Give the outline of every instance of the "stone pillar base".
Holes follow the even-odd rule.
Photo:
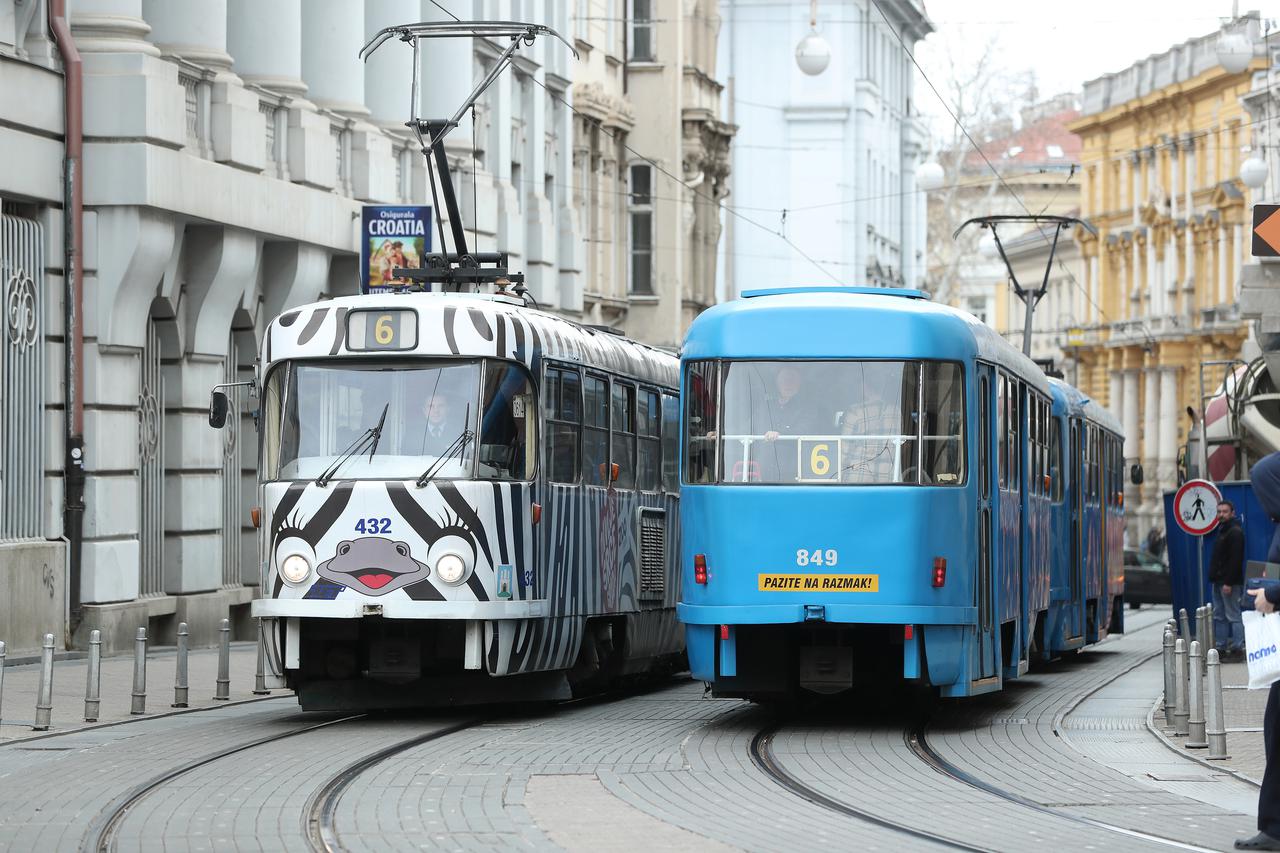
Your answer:
[[[187,622],[190,635],[189,644],[190,648],[211,647],[217,644],[220,621],[224,618],[232,619],[232,638],[238,640],[256,639],[248,606],[257,593],[257,587],[235,587],[211,592],[177,596],[160,596],[110,604],[84,605],[81,622],[72,639],[73,648],[88,649],[89,632],[97,628],[101,633],[103,655],[132,652],[137,627],[148,628],[148,643],[154,645],[171,645],[175,643],[178,623]]]

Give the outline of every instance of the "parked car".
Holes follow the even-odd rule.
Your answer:
[[[1142,604],[1170,604],[1172,600],[1169,567],[1159,558],[1141,549],[1125,548],[1124,553],[1124,566],[1125,576],[1124,595],[1131,608],[1135,609]]]

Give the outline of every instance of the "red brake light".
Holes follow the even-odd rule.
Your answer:
[[[703,585],[707,584],[708,578],[705,555],[697,553],[694,557],[694,578],[696,583]]]
[[[946,579],[946,559],[943,557],[935,557],[933,563],[932,586],[936,588],[944,586]]]
[[[720,626],[720,636],[721,640],[728,640],[730,635],[730,628],[728,624]]]
[[[904,625],[904,640],[909,640],[913,639],[914,631],[914,625]]]

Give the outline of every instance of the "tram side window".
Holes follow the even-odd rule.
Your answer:
[[[1007,487],[1009,478],[1009,439],[1007,426],[1008,416],[1008,383],[1006,378],[1002,375],[997,378],[997,428],[998,450],[998,486],[1003,489]]]
[[[688,363],[683,391],[684,405],[684,483],[701,484],[714,482],[716,469],[716,424],[719,391],[717,366],[715,362],[704,361]]]
[[[616,484],[617,488],[635,488],[637,480],[636,455],[636,388],[632,385],[615,381],[612,390],[612,452],[611,461],[619,465],[619,475]]]
[[[529,376],[522,366],[489,360],[486,366],[483,393],[482,419],[479,439],[477,476],[482,479],[533,479],[537,456],[528,449],[537,447],[535,430],[537,419],[536,405]]]
[[[548,477],[552,482],[567,483],[577,483],[580,456],[579,443],[582,428],[581,405],[581,380],[576,370],[551,368],[547,370],[547,377],[544,403],[547,414],[547,467]]]
[[[1058,418],[1050,416],[1049,472],[1051,480],[1051,499],[1056,503],[1061,502],[1064,495],[1062,471],[1062,461],[1063,451],[1061,431]]]
[[[636,481],[638,489],[645,491],[656,491],[660,488],[661,476],[661,445],[660,441],[661,407],[659,393],[643,388],[638,395],[637,403],[638,464]]]
[[[663,393],[661,400],[662,488],[668,492],[677,492],[679,479],[677,470],[679,425],[679,410],[677,397]]]
[[[964,430],[964,384],[961,364],[946,362],[925,362],[923,370],[923,397],[924,403],[922,483],[952,484],[961,483],[965,479]]]
[[[1028,395],[1028,473],[1028,492],[1032,495],[1039,495],[1041,490],[1039,445],[1041,441],[1039,419],[1039,400],[1033,395]]]
[[[582,442],[582,462],[583,482],[592,485],[605,486],[609,483],[604,469],[609,460],[609,389],[608,380],[601,376],[589,374],[584,379],[583,435]]]

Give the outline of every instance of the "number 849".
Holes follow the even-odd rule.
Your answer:
[[[815,549],[811,551],[807,549],[801,548],[796,551],[796,566],[816,565],[823,566],[836,566],[838,559],[837,549]]]

